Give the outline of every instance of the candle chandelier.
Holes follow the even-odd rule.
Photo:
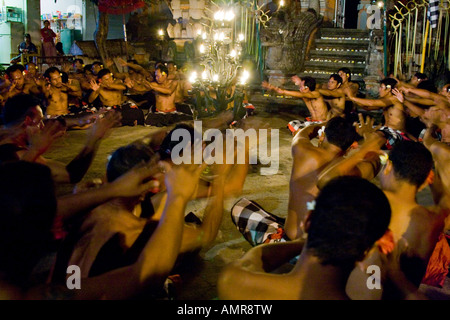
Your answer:
[[[233,113],[236,120],[242,118],[245,114],[245,109],[243,105],[245,94],[245,88],[250,77],[250,72],[242,67],[243,46],[245,45],[245,35],[236,32],[235,13],[236,12],[233,4],[219,5],[211,3],[217,7],[215,12],[211,12],[209,24],[204,24],[202,29],[197,30],[197,37],[195,41],[197,46],[196,50],[198,54],[197,63],[189,79],[193,87],[192,91],[196,100],[197,116],[202,117],[214,115],[226,110],[233,109]]]

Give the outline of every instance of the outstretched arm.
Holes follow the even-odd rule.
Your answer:
[[[264,300],[268,299],[281,300],[293,299],[293,295],[289,287],[298,280],[293,279],[289,274],[272,274],[270,272],[280,267],[301,253],[304,245],[304,240],[295,240],[286,242],[264,244],[251,248],[242,258],[232,262],[223,268],[218,280],[218,288],[219,298],[223,300],[243,300],[247,299]]]

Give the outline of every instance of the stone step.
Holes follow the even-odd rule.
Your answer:
[[[336,61],[332,60],[322,61],[313,61],[309,60],[311,61],[305,61],[304,66],[305,70],[335,70],[336,68],[340,68],[345,67],[349,68],[356,73],[362,73],[365,71],[366,65],[365,63],[356,63],[346,60],[347,61],[340,60]]]
[[[360,50],[355,51],[351,51],[351,49],[347,49],[333,48],[334,49],[321,50],[317,49],[313,49],[309,51],[309,55],[311,59],[316,58],[325,58],[329,59],[348,58],[354,59],[360,61],[365,60],[368,53],[367,50],[362,49]]]
[[[299,77],[303,77],[307,76],[312,77],[319,83],[323,83],[327,82],[331,74],[336,73],[337,71],[337,70],[332,72],[322,71],[315,71],[319,73],[302,72],[298,74]],[[364,74],[360,75],[355,73],[352,73],[351,77],[352,81],[363,81],[364,77]]]
[[[332,28],[320,28],[318,33],[317,34],[318,37],[323,36],[327,37],[328,36],[342,36],[361,37],[368,37],[370,33],[370,30],[352,29]]]
[[[348,48],[346,47],[355,48],[359,47],[362,48],[366,48],[370,45],[370,41],[369,39],[365,40],[354,40],[350,38],[334,39],[326,39],[316,38],[315,41],[315,46],[318,47],[342,48],[340,47]]]

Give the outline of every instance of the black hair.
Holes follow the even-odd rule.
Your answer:
[[[15,64],[10,66],[5,71],[9,78],[10,76],[11,78],[11,73],[16,71],[20,71],[21,72],[25,71],[25,67],[23,65],[19,64]]]
[[[325,127],[325,135],[328,142],[339,147],[343,151],[347,150],[354,142],[360,139],[360,137],[357,133],[352,123],[348,120],[344,118],[340,117],[334,117],[328,121]]]
[[[92,63],[91,66],[97,65],[102,66],[102,62],[98,61],[96,61]]]
[[[97,79],[100,79],[107,74],[109,74],[112,72],[109,69],[105,68],[103,69],[102,69],[98,72],[97,77]]]
[[[33,116],[33,107],[38,106],[40,103],[38,99],[32,95],[28,94],[19,94],[12,97],[7,100],[4,106],[2,115],[3,121],[6,126],[11,126],[19,123],[25,120],[26,116]]]
[[[84,61],[82,59],[78,58],[76,59],[74,59],[73,63],[76,63],[77,61],[81,63],[82,64],[84,64]]]
[[[354,176],[343,176],[333,179],[327,183],[316,199],[316,205],[310,217],[310,225],[308,230],[307,249],[311,251],[313,255],[319,258],[321,264],[343,267],[347,270],[352,270],[356,262],[363,259],[367,250],[373,246],[374,242],[383,236],[390,222],[391,210],[389,202],[382,190],[368,180]]]
[[[343,71],[346,75],[347,73],[348,81],[351,81],[351,70],[349,68],[345,67],[341,68],[338,70],[338,74],[341,71]]]
[[[391,78],[385,78],[380,81],[380,85],[383,84],[387,87],[385,88],[392,89],[390,90],[394,89],[398,82],[395,79]]]
[[[86,72],[91,72],[92,74],[92,64],[89,64],[85,65],[83,69],[85,73]]]
[[[430,152],[422,143],[407,140],[403,140],[394,144],[389,154],[389,158],[392,162],[395,174],[396,177],[401,180],[405,180],[419,188],[425,181],[433,165],[433,160]]]
[[[195,142],[195,137],[196,137],[194,128],[191,124],[185,123],[180,123],[175,126],[175,128],[170,131],[164,139],[158,151],[160,155],[160,160],[166,160],[171,158],[173,148],[180,143],[182,143],[180,140],[172,140],[173,134],[178,130],[186,130],[190,137],[191,146],[194,146]],[[183,143],[187,143],[188,142],[183,140]],[[202,135],[200,132],[200,136]]]
[[[424,89],[434,93],[437,93],[438,91],[433,81],[431,80],[422,80],[424,81],[420,81],[417,86],[418,89]]]
[[[2,206],[0,229],[0,273],[5,275],[7,281],[25,288],[29,283],[30,275],[40,259],[46,254],[52,239],[51,230],[56,212],[57,204],[51,172],[48,167],[40,164],[22,161],[0,164],[0,202]]]
[[[168,76],[169,72],[167,66],[164,65],[164,64],[160,64],[156,66],[155,71],[156,73],[156,70],[160,70],[161,73],[165,72]]]
[[[309,91],[314,91],[316,86],[316,80],[314,78],[307,76],[303,77],[300,79],[304,81],[304,86],[308,87],[311,90]]]
[[[414,76],[421,80],[426,80],[428,78],[426,74],[424,73],[418,72],[414,74]]]
[[[119,148],[113,152],[108,162],[106,171],[108,183],[113,181],[137,165],[143,162],[149,162],[153,155],[154,155],[154,151],[148,146],[144,144],[138,143],[134,143]]]
[[[69,77],[68,73],[67,73],[63,71],[61,71],[61,77],[62,83],[68,83],[69,79]]]
[[[334,80],[338,82],[338,84],[342,84],[343,80],[342,81],[342,77],[337,74],[331,74],[329,78],[329,79],[333,78]]]
[[[45,72],[43,76],[44,76],[44,78],[50,79],[50,76],[51,74],[56,72],[61,73],[61,72],[58,68],[53,66],[53,67],[48,68]]]

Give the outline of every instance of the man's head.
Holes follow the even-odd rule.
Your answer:
[[[334,90],[339,88],[342,84],[342,78],[337,74],[332,74],[329,78],[327,85],[327,88],[330,90]]]
[[[28,43],[31,43],[31,37],[29,33],[26,33],[24,36],[24,41]]]
[[[47,69],[44,74],[44,78],[50,83],[52,87],[59,88],[63,87],[62,86],[62,78],[61,71],[56,67],[51,67]]]
[[[30,62],[26,64],[26,69],[29,75],[30,74],[35,75],[37,73],[38,69],[37,65],[35,63],[31,62]]]
[[[302,93],[306,93],[314,91],[316,86],[316,81],[314,78],[306,76],[301,78],[301,85],[300,90]]]
[[[418,72],[414,74],[414,75],[411,79],[410,83],[415,86],[416,86],[421,82],[426,80],[429,78],[423,73]]]
[[[439,93],[444,96],[449,97],[450,97],[450,83],[446,83],[448,84],[444,84],[440,90]]]
[[[310,214],[305,222],[305,229],[308,235],[306,249],[319,259],[321,264],[341,267],[349,271],[354,268],[355,262],[360,261],[364,258],[366,253],[373,245],[386,231],[390,221],[391,213],[390,205],[385,195],[377,186],[362,178],[351,176],[344,176],[333,179],[325,185],[316,199],[315,209]]]
[[[108,69],[101,69],[97,75],[97,79],[99,83],[101,83],[108,84],[113,82],[114,81],[113,76],[110,70]]]
[[[191,124],[185,123],[178,123],[167,135],[162,142],[159,151],[161,161],[162,160],[171,160],[173,156],[177,156],[179,154],[173,155],[173,150],[175,146],[179,145],[183,147],[189,142],[191,143],[192,152],[196,143],[201,141],[194,140],[198,137],[202,137],[202,133],[196,134],[194,128]]]
[[[380,81],[379,92],[379,97],[381,98],[385,97],[390,94],[391,94],[392,89],[394,89],[397,83],[397,82],[395,79],[391,78],[386,78]]]
[[[0,165],[0,201],[1,205],[0,226],[0,274],[4,275],[11,283],[24,287],[28,284],[29,277],[37,263],[45,254],[51,240],[51,229],[56,211],[57,202],[54,191],[54,186],[49,167],[40,164],[22,161],[17,161]]]
[[[172,74],[176,73],[177,69],[177,66],[174,61],[168,61],[166,65],[168,69],[169,74]]]
[[[426,181],[429,175],[433,165],[433,160],[430,152],[422,143],[404,140],[396,143],[392,148],[389,154],[389,159],[380,176],[380,183],[382,188],[388,190],[391,188],[395,187],[394,181],[404,182],[413,185],[419,189]]]
[[[73,68],[76,70],[83,70],[84,66],[84,61],[82,59],[78,58],[73,61]]]
[[[338,147],[343,151],[346,151],[354,142],[358,140],[359,136],[351,122],[341,117],[334,117],[328,121],[325,127],[325,141]]]
[[[18,125],[32,126],[41,127],[43,126],[43,114],[42,110],[39,105],[39,101],[33,96],[28,94],[20,94],[8,99],[5,104],[2,115],[5,126],[10,127]]]
[[[149,162],[155,153],[151,148],[144,144],[140,144],[134,143],[121,147],[114,151],[112,155],[111,155],[107,164],[107,169],[106,173],[108,182],[112,182],[130,170],[137,165]]]
[[[342,83],[345,83],[351,81],[351,70],[349,68],[345,67],[338,69],[338,74],[342,79]]]
[[[161,84],[165,82],[167,78],[169,73],[168,69],[165,65],[161,64],[160,64],[156,67],[155,74],[155,79],[158,84]]]
[[[43,23],[45,28],[49,28],[50,26],[50,21],[49,20],[45,20]]]
[[[98,74],[103,68],[103,64],[101,62],[97,61],[96,61],[94,62],[93,62],[91,66],[91,70],[94,75],[98,75]]]
[[[6,69],[6,73],[10,82],[18,89],[21,90],[23,89],[25,84],[24,73],[25,68],[23,65],[19,64],[15,64],[15,65],[10,66]]]

